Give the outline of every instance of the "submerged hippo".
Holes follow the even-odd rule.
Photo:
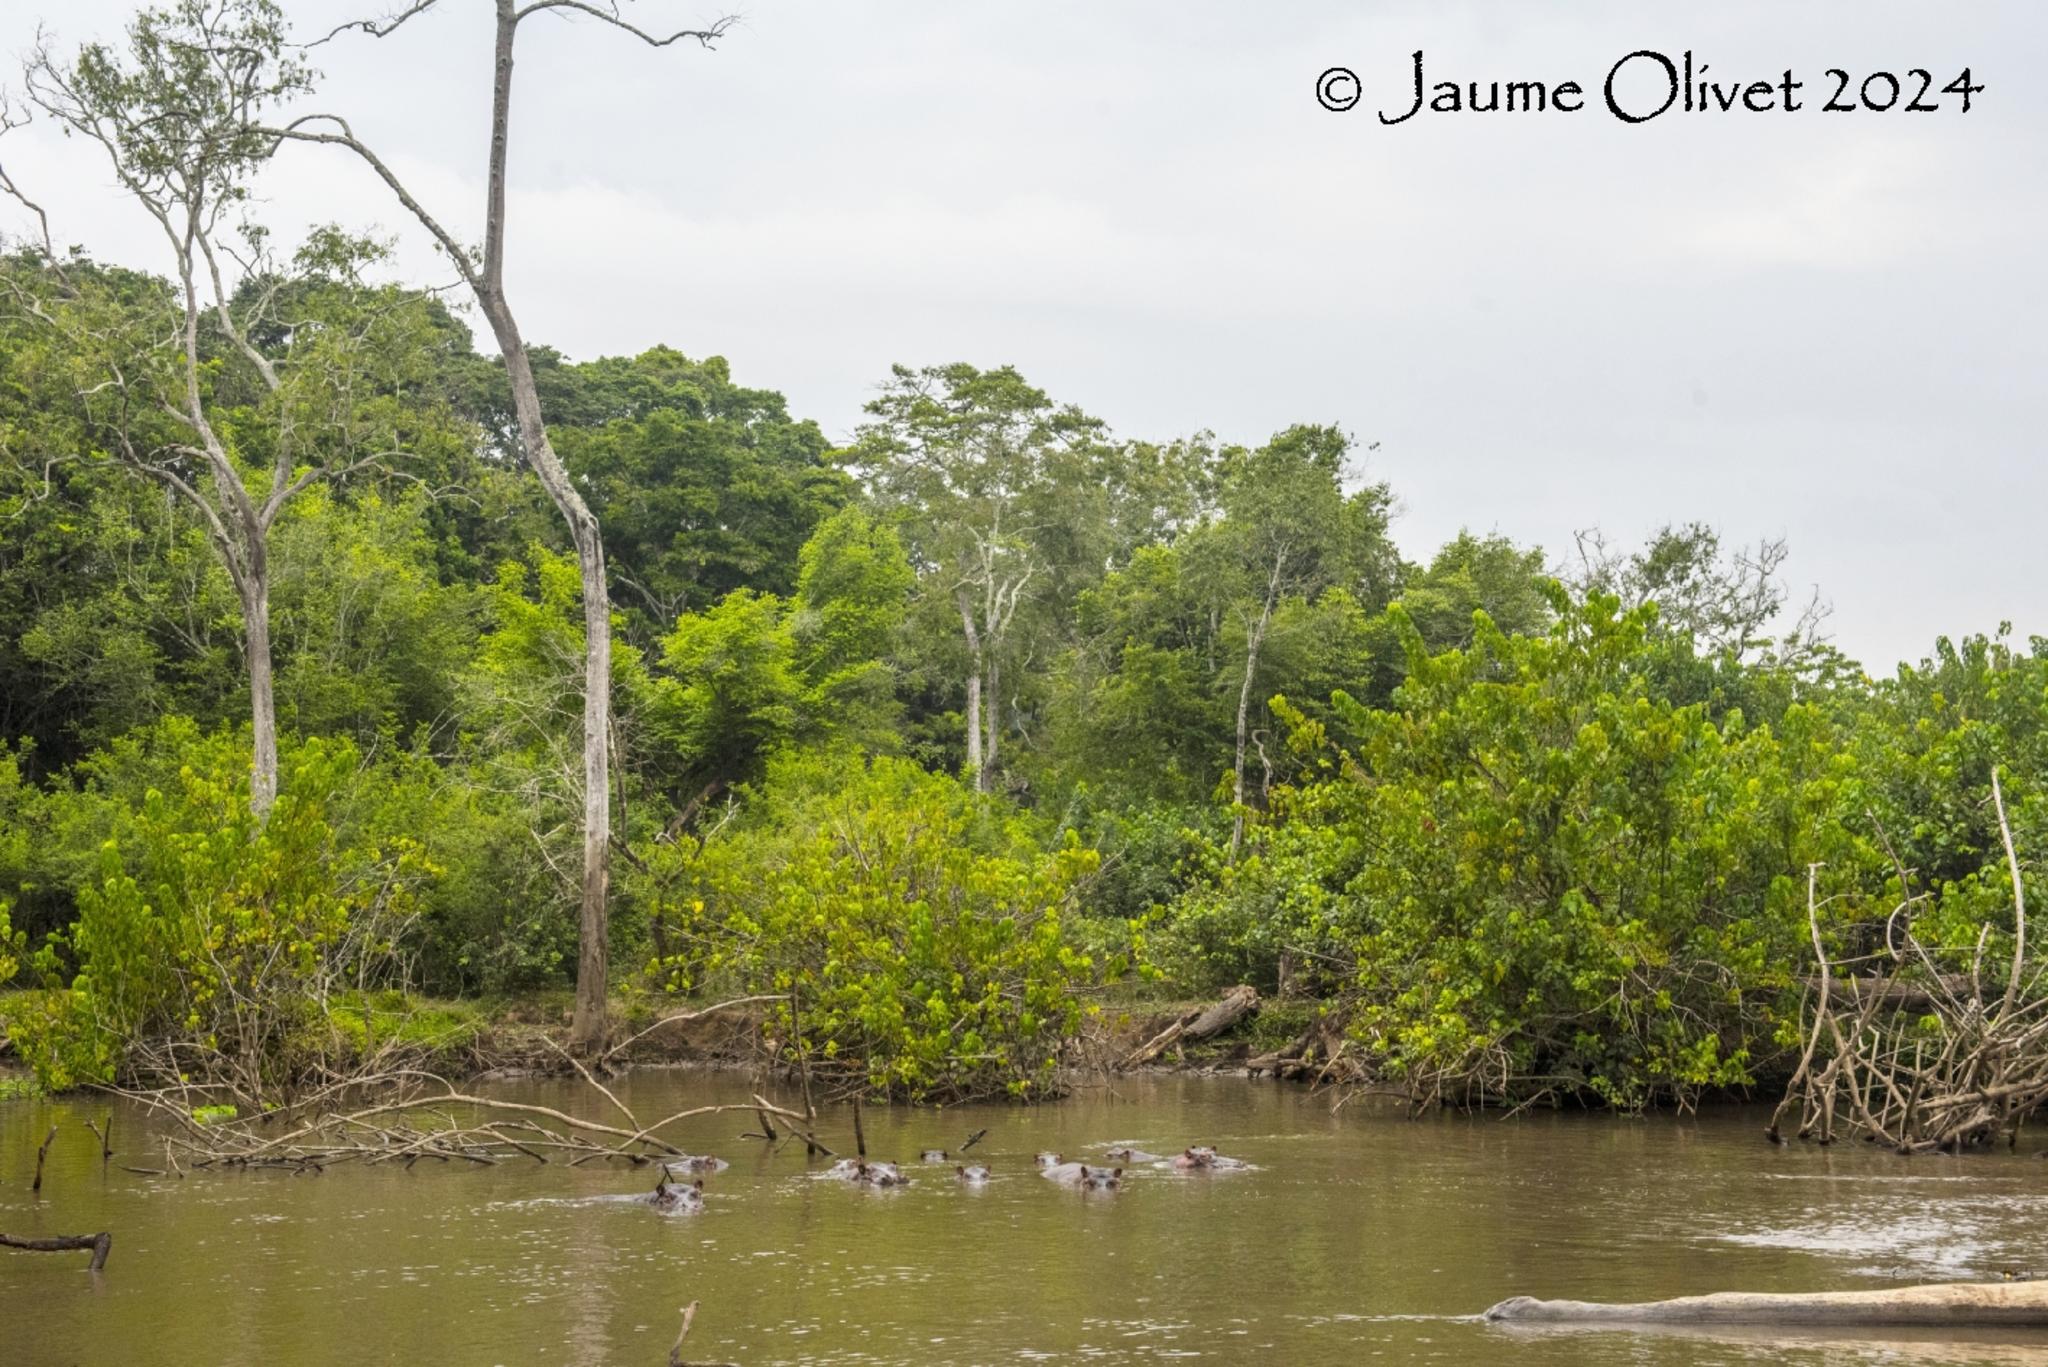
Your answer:
[[[688,1186],[672,1182],[669,1170],[665,1166],[655,1189],[646,1199],[655,1210],[665,1213],[675,1213],[683,1210],[701,1208],[703,1203],[703,1182],[701,1177]]]
[[[874,1162],[856,1158],[839,1160],[823,1174],[827,1177],[858,1184],[885,1187],[907,1185],[909,1179],[902,1174],[898,1165],[892,1162]]]
[[[1065,1162],[1061,1154],[1049,1151],[1041,1151],[1036,1155],[1035,1160],[1038,1167],[1043,1168],[1050,1168],[1060,1165]]]
[[[1123,1168],[1093,1167],[1083,1163],[1063,1163],[1044,1168],[1041,1175],[1050,1180],[1086,1190],[1114,1190],[1120,1186]]]
[[[956,1174],[960,1181],[974,1185],[986,1183],[991,1179],[992,1174],[990,1169],[983,1165],[956,1165]]]
[[[927,1149],[921,1151],[920,1161],[925,1163],[942,1164],[952,1161],[948,1153],[942,1149]]]
[[[695,1156],[686,1155],[668,1160],[668,1166],[695,1173],[716,1173],[725,1170],[729,1165],[726,1161],[711,1155],[701,1155]]]
[[[1242,1160],[1220,1155],[1212,1146],[1190,1146],[1172,1160],[1174,1168],[1181,1171],[1205,1171],[1245,1169],[1250,1166]]]
[[[1126,1146],[1107,1150],[1104,1157],[1114,1162],[1130,1164],[1162,1162],[1166,1161],[1165,1155],[1157,1154]]]

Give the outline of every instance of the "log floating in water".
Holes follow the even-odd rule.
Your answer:
[[[2048,1327],[2048,1281],[1937,1284],[1863,1291],[1799,1294],[1717,1293],[1638,1303],[1608,1303],[1514,1297],[1485,1311],[1487,1321],[1530,1324],[1759,1325],[2010,1327]]]
[[[1195,1042],[1218,1035],[1258,1009],[1260,1002],[1256,990],[1248,985],[1240,985],[1231,989],[1215,1004],[1189,1011],[1134,1052],[1125,1061],[1125,1067],[1135,1067],[1150,1061],[1173,1045]]]
[[[97,1273],[103,1268],[111,1248],[111,1234],[106,1231],[94,1235],[54,1236],[43,1238],[26,1238],[0,1234],[0,1247],[12,1248],[25,1251],[53,1252],[89,1250],[93,1253],[88,1269]]]

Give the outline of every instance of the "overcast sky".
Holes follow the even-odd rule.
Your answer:
[[[1788,537],[1792,581],[1833,601],[1836,640],[1877,673],[1924,654],[1938,633],[2048,630],[2048,487],[2037,422],[2044,375],[2048,8],[2036,3],[1723,3],[1710,7],[1478,3],[892,3],[750,0],[720,48],[646,50],[593,22],[540,18],[521,37],[508,286],[528,335],[581,359],[666,344],[729,358],[740,382],[774,389],[842,439],[892,362],[1006,364],[1131,436],[1164,438],[1201,429],[1252,442],[1293,421],[1334,421],[1378,447],[1365,470],[1394,484],[1403,551],[1421,560],[1461,528],[1501,532],[1562,558],[1580,527],[1632,542],[1665,521],[1705,519],[1734,541]],[[488,0],[444,0],[391,40],[343,39],[319,50],[323,107],[346,114],[461,236],[480,232],[490,57]],[[52,210],[58,240],[159,269],[164,251],[83,150],[29,131],[0,143],[8,169]],[[1707,79],[1804,80],[1800,113],[1673,113],[1633,127],[1606,114],[1598,92],[1613,62],[1640,47],[1708,63]],[[380,185],[336,153],[297,149],[265,181],[266,217],[282,231],[328,220],[400,233],[411,279],[444,276]],[[1432,114],[1382,127],[1372,111],[1407,108],[1417,47],[1431,80],[1576,80],[1592,94],[1582,114]],[[1937,92],[1941,113],[1823,113],[1831,66],[1981,82],[1968,116]],[[41,20],[63,45],[119,32],[126,0],[0,0],[0,50],[26,50]],[[1345,115],[1316,105],[1316,75],[1337,64],[1359,73],[1365,98]],[[640,22],[702,23],[721,12],[692,0],[637,0]],[[322,32],[362,4],[285,0],[303,31]]]

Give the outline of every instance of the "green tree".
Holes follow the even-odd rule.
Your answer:
[[[103,454],[185,500],[201,520],[240,600],[254,742],[250,802],[261,816],[277,791],[277,737],[270,616],[271,532],[288,501],[311,484],[390,457],[404,443],[403,404],[356,403],[357,392],[383,384],[398,316],[363,304],[361,271],[379,255],[372,244],[318,231],[289,262],[276,259],[261,228],[243,224],[238,245],[225,221],[247,198],[272,144],[251,122],[310,88],[311,73],[289,46],[281,13],[271,0],[181,1],[137,15],[122,51],[92,43],[68,61],[38,47],[25,63],[25,92],[35,110],[104,158],[117,184],[161,231],[175,279],[168,289],[146,279],[102,272],[57,253],[42,214],[9,177],[0,186],[34,211],[44,231],[25,268],[14,271],[13,300],[54,354],[45,368],[80,448],[47,456]],[[289,327],[275,311],[285,281],[306,281]]]
[[[1315,598],[1325,587],[1356,585],[1363,600],[1375,608],[1391,596],[1399,564],[1386,535],[1392,496],[1384,484],[1366,486],[1347,497],[1341,488],[1350,439],[1335,428],[1296,425],[1256,450],[1232,450],[1224,459],[1220,477],[1222,518],[1191,541],[1189,551],[1214,598],[1242,628],[1232,763],[1233,858],[1242,843],[1252,702],[1258,688],[1263,651],[1278,608],[1291,597]]]
[[[794,587],[799,549],[822,519],[848,500],[849,478],[824,460],[830,447],[815,423],[791,419],[781,394],[734,385],[723,357],[695,362],[666,347],[636,357],[536,369],[544,410],[559,432],[564,462],[605,527],[611,574],[627,613],[628,629],[647,640],[685,611],[698,610],[742,587],[787,596]]]

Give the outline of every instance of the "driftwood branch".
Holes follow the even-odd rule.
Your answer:
[[[1493,1322],[1569,1324],[1806,1325],[1846,1327],[1911,1326],[2048,1326],[2048,1283],[2038,1282],[1956,1283],[1845,1292],[1798,1294],[1719,1293],[1640,1303],[1602,1303],[1517,1297],[1498,1303],[1484,1313]]]
[[[93,1255],[87,1269],[96,1273],[103,1269],[111,1248],[111,1232],[102,1232],[94,1235],[56,1236],[37,1238],[16,1237],[0,1233],[0,1247],[37,1252],[56,1252],[90,1250]]]
[[[410,1071],[362,1081],[356,1092],[383,1092],[382,1101],[361,1096],[355,1109],[300,1110],[290,1126],[277,1114],[199,1126],[178,1101],[146,1092],[135,1097],[181,1123],[183,1134],[165,1136],[166,1168],[179,1173],[177,1154],[182,1150],[192,1168],[284,1168],[313,1173],[338,1163],[402,1161],[407,1167],[422,1159],[488,1165],[517,1155],[547,1163],[546,1151],[563,1152],[572,1166],[599,1160],[623,1160],[637,1164],[687,1155],[661,1136],[668,1127],[689,1118],[735,1111],[772,1114],[795,1125],[806,1118],[757,1096],[750,1102],[702,1105],[645,1124],[616,1096],[581,1069],[595,1092],[624,1117],[626,1126],[610,1124],[550,1107],[459,1092],[434,1075]],[[441,1090],[414,1091],[421,1077],[441,1085]]]

